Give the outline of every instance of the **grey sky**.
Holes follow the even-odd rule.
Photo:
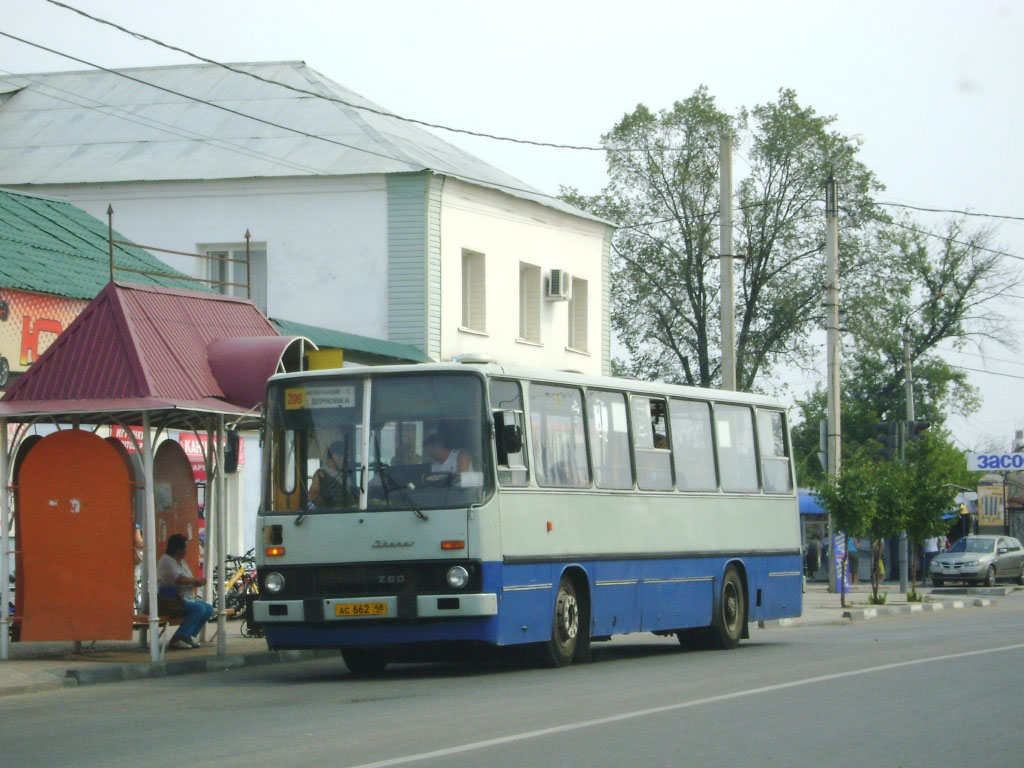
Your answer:
[[[561,143],[591,145],[637,102],[659,110],[704,83],[726,111],[771,100],[781,86],[795,89],[802,103],[838,117],[837,130],[868,136],[859,156],[889,188],[880,199],[922,206],[1024,216],[1017,189],[1024,174],[1024,155],[1017,149],[1017,136],[1024,121],[1023,4],[1009,1],[928,2],[587,2],[340,2],[240,0],[156,3],[107,0],[68,0],[69,4],[205,56],[225,62],[300,59],[327,76],[403,115],[473,130]],[[109,29],[41,0],[0,0],[0,29],[108,67],[191,63],[191,59]],[[440,132],[446,138],[548,193],[568,184],[595,193],[605,180],[601,153],[531,148]],[[969,448],[992,441],[1007,447],[1015,429],[1024,428],[1020,379],[972,372],[986,400],[976,416],[950,421],[955,437]],[[23,72],[80,69],[82,65],[0,38],[0,71]],[[989,360],[974,356],[949,356],[955,364],[1024,377],[1018,353],[992,345]],[[1001,222],[997,238],[998,246],[1024,256],[1024,222]],[[1007,335],[1016,339],[1024,329],[1024,318],[1015,305],[1006,304]],[[921,213],[922,224],[934,229],[938,221]],[[797,390],[814,382],[794,376]],[[743,174],[743,159],[738,156],[736,176]]]

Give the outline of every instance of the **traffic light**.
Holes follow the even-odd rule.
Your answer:
[[[908,424],[907,438],[908,442],[919,440],[924,436],[924,432],[930,427],[930,422],[926,421],[910,421]]]
[[[874,438],[881,443],[878,453],[888,459],[893,459],[897,453],[898,447],[898,422],[892,421],[883,421],[876,424],[879,434]]]

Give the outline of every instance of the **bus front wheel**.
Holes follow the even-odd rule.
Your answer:
[[[556,598],[550,640],[542,646],[542,659],[548,666],[559,667],[569,666],[575,656],[580,639],[581,623],[580,606],[574,584],[570,578],[563,576],[560,581]]]
[[[370,677],[382,674],[387,664],[387,658],[381,650],[370,648],[343,648],[341,652],[342,659],[352,674],[357,677]]]

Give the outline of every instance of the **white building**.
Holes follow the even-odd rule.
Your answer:
[[[0,185],[66,198],[99,218],[113,205],[115,228],[141,245],[192,253],[244,255],[246,229],[252,233],[251,297],[270,316],[415,347],[438,361],[477,351],[502,362],[596,373],[609,373],[610,331],[608,315],[611,226],[542,193],[410,123],[397,118],[299,62],[233,65],[238,72],[210,65],[0,76]],[[245,284],[244,265],[157,254],[186,273]],[[223,288],[244,295],[245,287]]]

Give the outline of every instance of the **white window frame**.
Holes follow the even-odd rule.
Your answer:
[[[239,260],[234,262],[213,260],[207,260],[207,278],[213,281],[210,286],[219,294],[248,298],[265,314],[267,314],[267,244],[252,242],[249,246],[250,259],[248,280],[249,284],[248,294],[245,287],[246,277],[246,265],[238,262],[246,259],[246,243],[207,243],[197,245],[197,252],[209,256],[219,256]],[[236,285],[225,285],[232,282]]]
[[[568,303],[568,341],[567,350],[589,354],[588,331],[588,280],[572,276],[572,295]]]
[[[462,249],[462,313],[460,329],[480,333],[486,333],[486,263],[485,254],[467,249]]]
[[[541,312],[542,272],[539,266],[520,261],[519,268],[519,333],[517,341],[541,344]]]

